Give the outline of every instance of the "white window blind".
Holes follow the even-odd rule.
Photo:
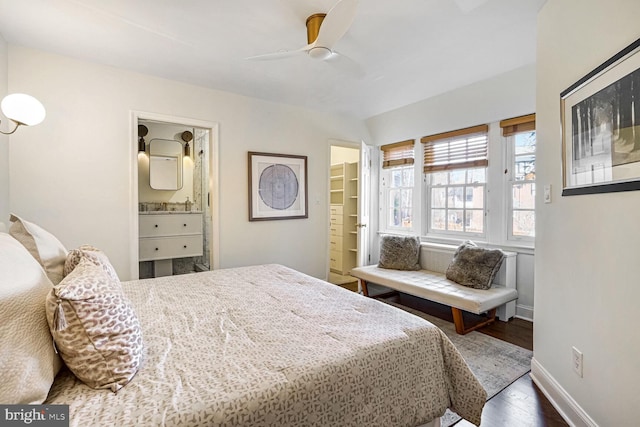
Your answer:
[[[389,168],[414,164],[414,140],[408,140],[381,146],[380,148],[383,153],[383,161],[382,168]]]
[[[481,125],[472,127],[423,137],[421,140],[424,146],[424,172],[428,173],[447,170],[475,168],[476,167],[486,167],[488,164],[488,125]]]

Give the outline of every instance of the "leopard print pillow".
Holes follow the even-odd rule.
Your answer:
[[[46,308],[47,320],[57,348],[65,364],[79,379],[92,388],[99,389],[105,388],[116,392],[130,381],[139,369],[143,356],[143,340],[139,321],[130,303],[122,291],[119,281],[113,279],[101,265],[96,265],[90,258],[82,257],[75,268],[57,285],[53,287],[46,300]]]
[[[63,277],[66,277],[70,272],[74,270],[81,258],[87,258],[96,265],[100,266],[108,273],[110,277],[116,281],[120,280],[114,268],[111,264],[106,254],[101,250],[90,245],[83,245],[78,248],[71,250],[67,255],[63,271]]]

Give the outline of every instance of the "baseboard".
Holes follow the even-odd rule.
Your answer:
[[[530,306],[528,306],[516,304],[516,317],[519,318],[533,322],[534,308]]]
[[[533,381],[568,424],[573,427],[599,427],[596,423],[560,385],[538,361],[533,357],[531,364],[531,371],[530,375]]]

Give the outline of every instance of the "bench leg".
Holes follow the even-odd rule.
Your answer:
[[[496,317],[496,310],[495,308],[488,311],[487,320],[481,322],[469,328],[465,328],[464,323],[462,310],[452,307],[452,311],[456,332],[461,335],[467,334],[467,333],[490,324],[494,322]]]
[[[367,297],[369,296],[368,289],[368,283],[364,280],[359,278],[363,295]]]

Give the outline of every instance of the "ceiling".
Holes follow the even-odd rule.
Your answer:
[[[343,56],[337,61],[319,61],[302,54],[285,59],[265,61],[246,60],[251,56],[283,50],[297,49],[307,45],[305,19],[315,13],[326,13],[338,0],[0,0],[0,32],[8,43],[26,46],[193,84],[277,102],[325,111],[350,114],[365,119],[535,62],[536,14],[546,0],[360,0],[352,26],[333,48]]]

